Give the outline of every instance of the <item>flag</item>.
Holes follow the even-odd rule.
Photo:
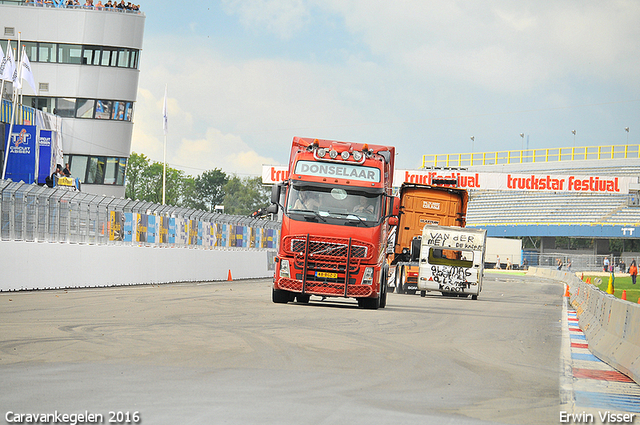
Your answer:
[[[31,68],[30,62],[26,53],[24,46],[23,45],[23,50],[21,63],[22,67],[22,78],[27,80],[28,83],[33,90],[34,94],[37,94],[36,86]]]
[[[0,63],[0,78],[11,82],[15,67],[15,63],[13,59],[12,48],[11,50],[10,42],[8,42],[7,52],[3,59]]]
[[[168,132],[168,127],[167,108],[167,86],[165,86],[165,91],[163,109],[163,127],[165,136]]]
[[[6,60],[2,49],[0,45],[0,81],[2,78],[3,72],[6,65]]]
[[[11,60],[13,64],[13,68],[12,73],[10,79],[13,83],[13,88],[14,90],[18,90],[22,88],[22,86],[21,79],[17,76],[19,76],[19,67],[16,66],[15,61],[12,54],[11,55]]]

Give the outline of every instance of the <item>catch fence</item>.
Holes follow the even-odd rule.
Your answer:
[[[0,240],[7,241],[50,242],[81,244],[158,246],[200,248],[204,249],[233,248],[277,249],[280,231],[280,223],[276,221],[236,215],[230,215],[119,198],[94,195],[59,187],[53,188],[8,180],[0,180]]]

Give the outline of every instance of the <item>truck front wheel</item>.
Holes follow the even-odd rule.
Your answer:
[[[287,303],[290,301],[291,297],[289,292],[284,290],[280,290],[273,288],[272,291],[272,301],[275,303]]]

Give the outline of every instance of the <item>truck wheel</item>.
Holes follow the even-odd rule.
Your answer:
[[[478,295],[472,295],[472,300],[477,300],[478,299]]]
[[[404,294],[405,292],[404,284],[405,282],[405,271],[404,266],[400,266],[400,273],[398,273],[398,268],[396,268],[396,278],[397,276],[396,285],[396,292],[400,294]]]
[[[358,298],[358,303],[359,307],[366,309],[372,309],[377,310],[380,306],[380,297],[375,297],[377,298]]]
[[[426,291],[420,291],[420,295],[421,297],[425,297],[426,295]]]
[[[291,294],[287,291],[283,290],[279,290],[274,288],[272,290],[272,301],[275,303],[287,303],[289,302],[291,298]]]
[[[310,297],[310,295],[308,294],[298,294],[296,297],[297,302],[300,303],[305,303],[303,304],[309,303]]]
[[[388,273],[383,273],[381,279],[380,288],[381,292],[380,297],[380,302],[379,306],[380,308],[384,308],[386,307],[387,295],[387,281],[384,277]]]

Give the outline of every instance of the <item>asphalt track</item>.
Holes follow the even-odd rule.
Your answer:
[[[84,413],[104,415],[102,423],[109,423],[109,412],[137,413],[142,424],[324,424],[558,424],[560,407],[562,284],[540,278],[488,273],[478,300],[445,297],[389,294],[385,310],[359,310],[354,299],[312,299],[310,304],[272,304],[270,297],[271,279],[89,289],[0,293],[0,411],[3,423],[19,414]]]

